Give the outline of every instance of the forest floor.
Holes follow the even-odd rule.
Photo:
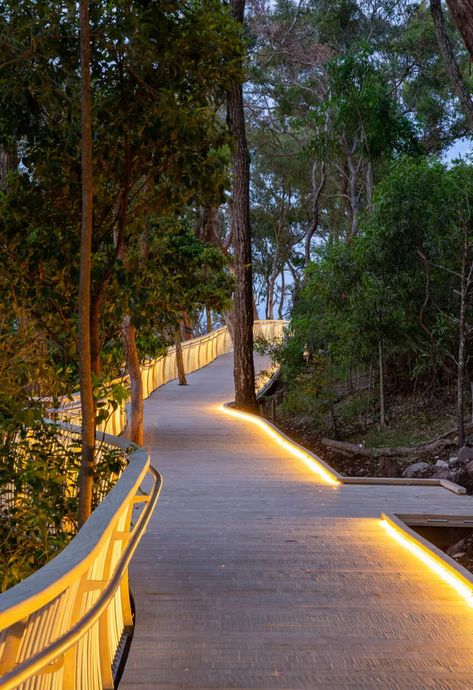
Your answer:
[[[398,394],[389,396],[387,407],[387,425],[382,429],[379,423],[379,409],[373,392],[365,390],[342,396],[340,401],[334,405],[330,413],[325,416],[288,412],[283,404],[277,407],[274,421],[288,436],[308,449],[318,454],[340,473],[349,476],[379,476],[379,460],[358,455],[347,456],[322,444],[322,438],[331,438],[370,448],[413,447],[428,443],[455,426],[454,408],[455,406],[453,391],[438,390],[434,393],[413,395]],[[455,455],[455,447],[452,441],[452,448],[433,453],[429,452],[416,457],[416,461],[435,461],[439,459],[448,459],[449,455]],[[414,460],[407,458],[399,460],[400,473]]]
[[[399,394],[389,396],[387,411],[387,427],[381,428],[379,422],[379,407],[373,393],[365,390],[351,393],[340,391],[340,400],[323,419],[319,414],[315,417],[307,413],[299,414],[285,410],[284,404],[276,407],[273,421],[285,434],[304,447],[320,456],[342,475],[379,477],[379,458],[370,458],[360,455],[348,456],[325,446],[321,440],[328,437],[368,448],[416,447],[428,443],[455,427],[455,399],[453,391],[438,390],[434,393],[411,395]],[[455,561],[473,573],[473,534],[448,547],[442,547]],[[425,461],[433,464],[438,460],[447,460],[456,454],[457,448],[452,440],[452,446],[439,452],[426,452],[417,456],[414,462]],[[468,492],[472,494],[471,477],[460,472],[456,481],[466,487]],[[409,458],[401,458],[399,462],[399,474],[414,461]],[[284,394],[282,383],[278,381],[274,389],[280,401]],[[464,475],[467,482],[461,480]]]

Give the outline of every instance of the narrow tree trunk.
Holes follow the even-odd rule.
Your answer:
[[[351,219],[350,238],[355,237],[358,231],[359,203],[358,194],[358,184],[356,167],[354,165],[350,154],[348,159],[349,179],[349,192],[351,215]]]
[[[275,284],[277,276],[273,272],[270,278],[268,288],[268,319],[273,321],[274,317],[275,290]]]
[[[79,491],[78,522],[81,527],[91,514],[93,494],[95,442],[95,415],[93,394],[91,362],[90,321],[90,296],[92,252],[93,214],[92,142],[92,127],[90,73],[90,33],[88,0],[80,0],[80,63],[81,85],[81,155],[82,201],[79,298],[78,303],[80,392],[81,396],[82,434],[81,466],[79,476]]]
[[[177,366],[178,374],[179,385],[187,385],[187,383],[184,365],[183,358],[181,339],[181,333],[178,329],[175,336],[175,346],[176,362]]]
[[[372,165],[371,161],[368,161],[366,169],[366,192],[367,204],[370,208],[372,204],[372,199],[374,183],[373,165]]]
[[[181,341],[185,341],[193,339],[194,335],[192,322],[189,316],[186,312],[183,312],[181,317],[180,328]]]
[[[383,341],[379,340],[379,382],[380,404],[380,423],[381,427],[385,427],[386,422],[385,411],[385,401],[384,370],[383,351],[383,347],[382,342]]]
[[[143,383],[138,350],[136,342],[136,328],[132,325],[130,316],[126,315],[123,320],[122,329],[122,341],[125,354],[126,366],[130,379],[130,400],[131,412],[130,439],[139,446],[143,446]]]
[[[233,232],[235,251],[235,311],[234,356],[235,405],[240,408],[257,411],[253,354],[253,298],[251,240],[249,210],[249,155],[246,137],[242,84],[234,78],[227,93],[227,115],[229,127],[234,139],[232,194],[233,198]],[[229,0],[235,18],[243,27],[245,0]]]
[[[207,306],[206,309],[206,329],[207,333],[211,333],[212,331],[212,315],[211,310],[209,306]]]
[[[470,382],[470,387],[471,405],[471,415],[470,420],[472,424],[473,422],[473,380],[471,381]]]
[[[472,61],[473,59],[473,0],[447,0],[448,7],[456,25],[462,37],[466,47],[470,54]]]
[[[285,298],[285,274],[284,265],[283,268],[281,272],[281,295],[278,312],[278,316],[279,320],[283,320],[283,314]]]
[[[325,169],[325,161],[321,162],[320,179],[317,183],[317,163],[315,160],[312,167],[312,217],[310,226],[304,240],[304,247],[305,267],[309,264],[311,257],[311,241],[318,228],[320,215],[320,198],[324,188],[326,180]]]
[[[430,9],[440,49],[451,84],[454,91],[460,102],[463,111],[468,121],[470,129],[473,130],[473,102],[461,74],[455,58],[454,50],[448,35],[442,8],[441,4],[441,0],[430,0]],[[470,25],[473,20],[470,16]]]

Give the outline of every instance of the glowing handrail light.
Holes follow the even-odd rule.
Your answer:
[[[447,563],[443,564],[436,560],[435,556],[430,554],[425,550],[407,533],[386,518],[381,518],[381,523],[383,527],[390,536],[415,556],[449,585],[466,601],[469,606],[473,607],[473,585],[468,586],[461,578],[460,574],[456,574],[453,569],[449,571],[449,567]]]
[[[302,461],[326,483],[332,485],[339,485],[340,483],[336,475],[333,474],[321,464],[313,457],[306,453],[299,447],[291,442],[279,433],[268,423],[260,417],[252,414],[243,412],[221,404],[220,410],[231,416],[247,421],[259,427],[265,434],[271,438],[283,448]]]

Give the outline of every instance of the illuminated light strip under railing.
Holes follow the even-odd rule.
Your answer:
[[[255,415],[237,410],[224,404],[219,407],[220,411],[236,418],[245,420],[260,428],[263,432],[291,454],[304,462],[306,466],[318,475],[324,481],[328,484],[336,486],[340,484],[339,479],[321,464],[312,456],[305,452],[299,447],[291,442],[268,423],[260,417]]]
[[[473,607],[473,583],[469,584],[463,580],[460,574],[455,572],[454,568],[450,566],[447,562],[442,563],[440,557],[436,557],[434,553],[429,553],[427,549],[415,537],[411,535],[387,516],[382,515],[380,519],[381,523],[387,534],[401,545],[437,575],[457,592],[467,603],[471,607]]]

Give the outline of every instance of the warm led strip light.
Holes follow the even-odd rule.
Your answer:
[[[430,555],[419,546],[410,535],[405,533],[391,524],[389,521],[383,518],[381,524],[390,536],[414,555],[448,584],[457,591],[458,594],[473,608],[473,592],[471,588],[445,566],[439,563],[434,557]]]
[[[283,448],[302,461],[323,480],[328,484],[337,485],[340,483],[336,476],[331,474],[327,469],[320,464],[311,456],[304,452],[297,446],[286,439],[260,417],[247,413],[222,405],[220,410],[231,416],[247,421],[259,427],[265,434],[271,438]]]

